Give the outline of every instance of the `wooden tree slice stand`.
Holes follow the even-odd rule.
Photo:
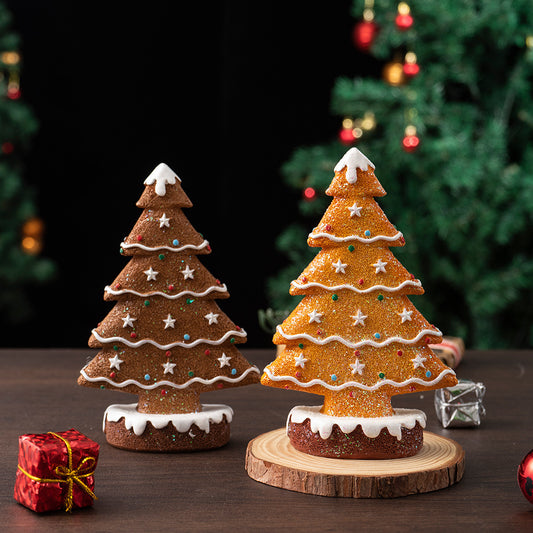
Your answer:
[[[285,427],[261,435],[249,442],[246,455],[246,470],[251,478],[265,484],[294,491],[317,495],[359,498],[389,498],[434,491],[448,487],[461,480],[464,472],[464,449],[454,441],[424,430],[424,443],[420,452],[412,457],[387,460],[363,460],[326,458],[305,454],[294,449],[287,438]]]

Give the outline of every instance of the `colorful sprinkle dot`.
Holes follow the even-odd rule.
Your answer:
[[[113,348],[114,351],[118,351],[119,349],[120,348],[116,345],[114,345]]]
[[[116,373],[115,372],[111,372],[109,375],[110,378],[113,379],[116,377]]]
[[[189,377],[193,377],[194,375],[194,373],[191,369],[189,372],[188,370],[188,375]]]
[[[303,343],[299,343],[298,346],[301,350],[302,349],[304,348],[304,344]]]
[[[360,284],[358,285],[362,285],[364,284],[364,280],[362,277],[361,279],[359,279],[358,283]]]
[[[164,396],[166,396],[168,391],[166,389],[162,389],[161,391],[161,395]]]
[[[378,302],[379,301],[383,301],[384,300],[384,296],[381,294],[380,293],[377,297]]]
[[[174,285],[170,284],[169,286],[168,284],[168,289],[169,291],[173,291],[174,289]]]
[[[178,239],[174,239],[172,243],[174,246],[178,246],[179,245],[179,241]]]
[[[426,375],[427,378],[430,378],[432,374],[431,371],[428,370],[425,375]]]
[[[349,251],[352,252],[356,249],[355,248],[353,245],[349,245],[348,248]]]
[[[138,242],[142,241],[143,238],[142,235],[137,235],[137,241],[140,241]]]
[[[209,349],[207,349],[204,351],[204,355],[209,356],[210,354],[211,353]]]
[[[381,371],[378,375],[378,376],[380,379],[384,379],[385,378],[385,374],[382,372]]]
[[[171,351],[166,351],[165,355],[166,355],[167,358],[171,357],[172,353],[171,355]]]
[[[376,339],[380,339],[381,337],[380,333],[375,333],[374,336]]]
[[[184,334],[183,338],[187,341],[190,340],[190,335],[188,334]]]
[[[365,230],[364,235],[367,237],[369,237],[371,234],[370,230]]]
[[[333,381],[337,381],[338,377],[337,379],[337,376],[334,374],[331,375],[331,380]]]
[[[134,332],[131,332],[130,337],[132,338],[136,338],[137,336],[138,335]]]
[[[231,368],[231,373],[232,375],[236,375],[237,371],[234,367],[232,370]]]
[[[187,304],[192,304],[194,301],[194,299],[190,298],[189,297],[186,301]]]
[[[233,337],[230,338],[230,343],[233,344],[235,343],[235,338]]]
[[[145,300],[144,302],[144,306],[148,307],[150,305],[150,301],[149,300]]]
[[[332,296],[332,300],[335,301],[339,300],[338,299],[338,295],[337,294],[333,294]]]
[[[163,254],[159,254],[158,256],[159,260],[163,260],[165,259],[165,255]]]
[[[402,350],[398,350],[397,353],[398,356],[402,356],[403,355],[403,351]]]
[[[145,374],[144,379],[147,381],[151,380],[150,379],[150,375],[149,374]]]

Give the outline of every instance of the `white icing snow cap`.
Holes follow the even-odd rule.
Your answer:
[[[155,183],[155,191],[158,196],[165,196],[166,192],[166,186],[167,184],[171,185],[176,183],[176,179],[181,182],[181,180],[173,170],[164,163],[159,163],[161,164],[157,165],[144,182],[145,185],[151,185]]]
[[[351,185],[357,181],[357,168],[367,172],[369,165],[375,168],[375,166],[364,154],[354,147],[347,151],[334,168],[334,171],[341,171],[345,166],[347,167],[346,174],[346,179]]]

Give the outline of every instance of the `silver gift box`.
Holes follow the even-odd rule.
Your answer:
[[[481,423],[481,417],[485,415],[485,409],[482,402],[486,390],[484,384],[461,379],[456,386],[436,390],[435,395],[435,407],[437,416],[444,428],[453,427],[478,427]]]

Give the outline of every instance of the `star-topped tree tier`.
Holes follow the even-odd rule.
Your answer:
[[[88,386],[113,389],[138,394],[139,401],[134,414],[124,415],[127,430],[129,415],[138,420],[141,412],[148,415],[171,415],[173,424],[181,428],[179,415],[203,412],[199,399],[199,393],[258,382],[259,370],[250,365],[238,350],[237,345],[246,341],[246,332],[227,317],[216,303],[217,299],[230,297],[226,285],[217,280],[200,262],[197,255],[211,253],[210,245],[192,226],[181,210],[193,206],[181,187],[181,181],[167,165],[160,164],[145,181],[145,190],[137,204],[143,211],[133,229],[121,244],[121,253],[130,257],[129,262],[112,283],[105,287],[104,299],[117,303],[92,332],[88,345],[102,349],[82,371],[78,383]],[[197,423],[206,427],[203,418]],[[223,411],[228,423],[228,411]]]
[[[389,399],[394,395],[449,386],[456,382],[455,373],[441,362],[427,345],[440,342],[442,335],[440,330],[428,322],[409,300],[408,295],[424,293],[422,285],[394,256],[390,248],[405,245],[403,235],[390,222],[373,197],[385,196],[385,191],[374,174],[374,165],[358,150],[353,148],[336,164],[334,177],[326,193],[333,198],[323,217],[308,237],[308,245],[322,248],[299,277],[291,283],[290,294],[305,296],[282,324],[278,326],[273,341],[282,348],[275,361],[266,367],[261,381],[265,385],[309,392],[324,396],[323,414],[335,417],[387,418],[395,414]]]

